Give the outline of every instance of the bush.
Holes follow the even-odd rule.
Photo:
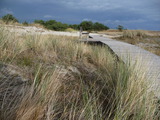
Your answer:
[[[84,21],[79,24],[76,24],[70,25],[59,22],[58,22],[55,20],[50,20],[46,21],[40,20],[35,20],[34,23],[37,23],[42,25],[46,28],[51,30],[62,31],[66,30],[67,28],[71,28],[75,30],[79,30],[80,29],[80,25],[83,29],[84,30],[90,31],[94,30],[96,31],[107,30],[110,28],[102,24],[97,22],[95,23],[94,23],[91,21]]]
[[[92,21],[82,21],[84,22],[80,23],[80,25],[83,29],[84,30],[90,31],[93,30],[93,25]]]
[[[93,29],[93,30],[98,31],[104,30],[108,30],[110,28],[100,23],[96,22],[95,24],[94,22]]]
[[[127,30],[123,32],[123,38],[128,38],[132,39],[143,38],[147,36],[145,32],[141,30]]]
[[[69,32],[75,32],[76,30],[72,28],[68,28],[64,31]]]
[[[54,20],[49,20],[51,21],[46,21],[45,26],[47,29],[59,31],[63,31],[67,29],[68,27],[68,25],[66,24],[64,24],[60,22],[58,22]]]
[[[123,26],[119,25],[118,25],[117,29],[120,31],[121,31],[125,28]]]
[[[45,26],[47,26],[52,25],[57,23],[57,21],[55,20],[49,20],[45,22]]]
[[[22,23],[24,26],[28,26],[28,22],[26,21]]]
[[[4,16],[3,15],[2,20],[7,24],[10,22],[15,22],[13,23],[18,22],[20,22],[13,16],[14,15],[8,14]]]
[[[69,25],[69,28],[71,28],[75,30],[79,30],[80,29],[79,25],[75,24],[71,25]]]
[[[34,23],[38,24],[45,25],[45,21],[41,20],[35,20]]]
[[[106,26],[101,23],[98,22],[94,23],[91,21],[82,21],[84,22],[80,23],[79,27],[80,25],[83,29],[84,30],[91,31],[92,30],[99,31],[103,30],[107,30],[110,28]]]
[[[58,22],[55,20],[50,20],[46,21],[40,20],[35,20],[34,23],[40,24],[44,26],[46,28],[51,30],[62,31],[66,30],[68,27],[68,25],[66,24],[60,23],[62,22]]]

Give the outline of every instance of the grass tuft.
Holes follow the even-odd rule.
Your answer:
[[[47,120],[55,120],[57,119],[62,120],[66,119],[73,120],[114,120],[118,120],[122,119],[127,120],[129,119],[136,120],[157,119],[159,113],[154,95],[150,92],[148,90],[150,86],[146,83],[147,79],[145,76],[145,71],[141,69],[141,65],[139,62],[137,65],[131,66],[128,64],[124,64],[116,59],[105,46],[93,46],[78,42],[76,37],[75,37],[44,35],[25,35],[19,36],[16,34],[12,35],[2,28],[0,34],[0,42],[1,40],[0,49],[0,87],[0,119],[5,120],[38,120],[42,119]],[[18,69],[13,69],[15,67],[9,67],[10,65],[14,66]]]

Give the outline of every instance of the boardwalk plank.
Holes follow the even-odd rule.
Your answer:
[[[113,50],[114,53],[126,63],[128,62],[128,58],[130,58],[132,64],[134,64],[138,59],[140,63],[141,62],[144,64],[142,64],[144,68],[146,67],[148,69],[147,76],[149,79],[149,81],[148,81],[151,85],[151,89],[153,90],[156,95],[156,96],[160,98],[160,56],[158,56],[143,49],[134,45],[129,44],[124,42],[117,41],[112,39],[106,38],[99,35],[91,35],[92,38],[93,36],[93,40],[91,41],[99,41],[106,45]],[[151,81],[151,80],[155,80],[156,81]]]

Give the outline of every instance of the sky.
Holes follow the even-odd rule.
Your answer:
[[[32,22],[36,19],[48,20],[52,19],[63,22],[63,23],[74,24],[78,24],[85,20],[89,21],[98,22],[102,23],[110,27],[115,29],[118,25],[121,25],[125,27],[123,28],[130,29],[134,29],[155,30],[160,30],[160,0],[0,0],[0,17],[1,17],[7,14],[13,14],[19,21],[23,22],[25,21]]]

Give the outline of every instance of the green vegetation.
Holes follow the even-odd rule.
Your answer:
[[[69,25],[69,27],[75,30],[79,30],[79,28],[80,30],[79,25],[75,24],[71,25]]]
[[[62,22],[58,22],[55,20],[50,20],[46,21],[40,20],[35,20],[34,23],[37,23],[42,25],[46,28],[52,30],[59,31],[63,31],[67,29],[68,27],[68,25],[66,24],[60,23]]]
[[[135,45],[136,45],[143,48],[144,49],[153,53],[160,56],[160,36],[157,32],[157,35],[156,32],[140,30],[124,30],[122,33],[121,37],[115,38],[115,39],[125,42]]]
[[[118,25],[117,29],[120,31],[124,30],[124,27],[122,25]]]
[[[136,39],[143,38],[147,36],[145,32],[141,30],[125,30],[123,33],[123,37],[125,38]]]
[[[45,21],[41,20],[35,20],[34,23],[41,24],[41,25],[45,25]]]
[[[2,19],[7,25],[9,22],[13,22],[14,23],[19,21],[13,16],[14,15],[8,14],[4,16],[3,15]]]
[[[76,30],[72,28],[68,28],[64,31],[69,32],[75,32]]]
[[[83,29],[83,30],[90,31],[98,31],[107,30],[110,28],[102,24],[97,22],[95,23],[94,23],[91,21],[84,21],[79,24],[75,24],[71,25],[59,22],[55,20],[50,20],[46,21],[42,20],[35,20],[34,23],[42,25],[46,28],[51,30],[60,31],[64,31],[69,28],[71,28],[75,30],[79,30],[80,29],[80,25]],[[19,22],[13,15],[9,14],[8,14],[4,16],[3,15],[2,19],[7,25],[10,22],[14,22],[12,23]],[[28,22],[26,21],[22,23],[23,25],[27,26],[28,24]]]
[[[22,23],[24,26],[28,26],[29,25],[27,21],[25,21]]]
[[[0,28],[0,84],[1,88],[0,95],[0,119],[3,120],[67,120],[140,120],[154,120],[158,119],[159,111],[157,110],[155,97],[152,92],[148,91],[149,87],[146,83],[147,79],[145,76],[145,72],[141,67],[140,62],[133,66],[130,63],[126,64],[117,60],[116,56],[112,55],[106,46],[93,46],[77,42],[75,37],[44,35],[23,35],[21,36],[7,32],[5,28]]]
[[[60,23],[62,22],[58,22],[54,20],[45,21],[41,20],[35,20],[34,23],[36,23],[40,24],[44,26],[48,29],[59,31],[63,31],[68,28],[71,28],[75,30],[79,30],[80,29],[80,25],[83,29],[83,30],[92,31],[98,31],[107,30],[110,28],[102,24],[97,22],[95,23],[94,23],[91,21],[84,21],[78,25],[76,24],[71,25]]]
[[[84,29],[82,30],[93,31],[91,30],[98,31],[107,30],[110,28],[102,24],[97,22],[95,23],[94,23],[91,21],[82,21],[84,22],[80,23],[79,27],[80,26]]]
[[[80,23],[80,25],[83,29],[84,30],[89,30],[89,31],[93,30],[93,23],[90,21],[82,21],[84,22]]]
[[[97,31],[108,30],[110,28],[100,23],[97,22],[93,24],[93,30]]]

